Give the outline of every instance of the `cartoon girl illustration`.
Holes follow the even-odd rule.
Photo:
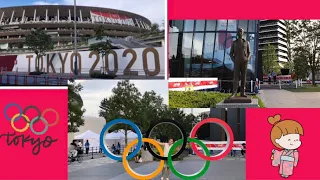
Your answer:
[[[300,135],[304,135],[303,127],[297,121],[291,120],[281,120],[281,115],[276,115],[273,117],[269,117],[268,122],[273,125],[271,132],[271,141],[276,148],[281,150],[277,150],[273,149],[271,158],[272,160],[272,166],[276,166],[280,167],[279,172],[282,177],[286,178],[290,177],[293,173],[293,169],[297,166],[298,162],[299,154],[297,149],[301,146],[302,142],[300,140]]]

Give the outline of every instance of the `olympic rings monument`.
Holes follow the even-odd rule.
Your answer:
[[[177,121],[169,120],[164,120],[151,124],[149,128],[146,133],[144,138],[138,126],[131,121],[126,119],[116,119],[109,122],[105,125],[100,134],[100,145],[102,149],[106,156],[113,160],[121,161],[125,170],[132,178],[137,179],[153,179],[160,174],[164,166],[164,161],[167,161],[169,167],[173,174],[182,179],[197,179],[201,177],[206,173],[210,166],[211,161],[219,160],[223,158],[228,155],[232,148],[234,140],[234,136],[231,128],[226,122],[221,120],[217,118],[208,118],[196,124],[191,131],[189,138],[183,128]],[[227,144],[226,149],[214,156],[210,156],[210,152],[205,144],[200,140],[196,139],[196,133],[199,128],[203,125],[208,123],[214,123],[222,127],[225,131],[227,135]],[[125,148],[122,156],[118,156],[113,154],[107,147],[105,139],[105,135],[112,126],[120,123],[129,125],[133,128],[138,137],[133,141],[128,144]],[[173,125],[178,128],[182,136],[182,139],[177,140],[172,146],[169,151],[168,157],[164,157],[164,153],[162,148],[156,140],[150,138],[150,134],[157,125],[167,123]],[[188,142],[190,143],[192,149],[201,159],[205,160],[205,164],[199,171],[194,174],[189,175],[181,173],[174,168],[172,161],[181,155],[184,151]],[[158,168],[150,174],[144,175],[133,171],[130,167],[128,161],[136,156],[139,152],[143,143],[145,143],[147,149],[153,157],[160,160]],[[155,153],[149,144],[152,144],[159,152],[159,154]],[[181,145],[180,150],[174,154],[174,150]],[[136,144],[136,148],[129,154],[130,149]],[[199,150],[205,151],[203,155]]]

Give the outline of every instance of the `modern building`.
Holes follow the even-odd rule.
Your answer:
[[[26,36],[32,31],[38,28],[44,29],[47,33],[51,35],[55,45],[55,49],[68,49],[73,47],[74,35],[74,21],[77,20],[77,36],[79,48],[86,47],[89,38],[90,38],[95,34],[94,30],[102,25],[104,27],[106,35],[111,38],[119,39],[150,32],[151,22],[145,17],[129,12],[113,9],[82,6],[77,6],[76,18],[74,15],[74,6],[66,5],[38,5],[34,6],[21,6],[0,8],[0,50],[13,51],[17,48],[20,52],[25,48],[24,41]]]
[[[225,121],[231,128],[233,132],[235,141],[245,141],[246,137],[245,135],[246,121],[246,112],[245,108],[211,108],[210,111],[210,117],[213,118],[218,118]],[[202,140],[217,141],[226,141],[226,135],[224,130],[220,126],[216,124],[210,123],[211,124],[206,124],[201,127],[198,131],[198,138]]]
[[[247,75],[248,80],[252,80],[256,78],[259,65],[257,60],[259,27],[258,29],[259,21],[257,20],[173,20],[169,22],[169,61],[170,77],[216,77],[224,82],[229,83],[233,78],[233,71],[234,65],[229,55],[232,43],[237,37],[237,28],[243,28],[245,32],[244,38],[250,42],[250,47],[252,56],[249,61]]]
[[[287,40],[286,28],[284,20],[260,20],[259,27],[259,54],[261,54],[261,57],[266,48],[267,45],[269,44],[274,46],[276,50],[277,56],[277,60],[280,64],[288,61],[288,57]]]

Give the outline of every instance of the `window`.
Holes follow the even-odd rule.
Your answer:
[[[203,41],[204,33],[195,33],[194,36],[193,42],[192,55],[192,59],[191,72],[191,76],[194,77],[199,77],[201,74],[202,57]]]
[[[205,24],[205,20],[196,20],[196,30],[194,31],[204,31]]]
[[[192,41],[193,37],[193,33],[185,33],[183,34],[182,47],[182,57],[184,60],[185,75],[188,77],[189,75],[190,63],[191,55]]]
[[[169,38],[169,53],[170,57],[168,58],[172,59],[176,59],[177,55],[178,42],[178,38],[179,34],[177,33],[170,33]]]
[[[193,31],[194,27],[194,20],[185,20],[184,23],[184,31]]]
[[[181,20],[173,20],[171,26],[170,28],[169,26],[169,31],[172,32],[182,32],[183,28],[183,21]]]
[[[207,20],[206,23],[206,31],[215,31],[216,29],[216,22],[218,21],[214,20]]]

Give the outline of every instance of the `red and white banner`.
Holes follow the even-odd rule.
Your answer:
[[[168,86],[169,90],[174,91],[185,91],[202,90],[207,89],[218,88],[218,78],[170,78],[168,84]]]
[[[90,11],[91,19],[95,22],[107,23],[124,25],[135,26],[137,25],[138,26],[141,28],[148,29],[150,29],[149,25],[144,22],[143,21],[128,17],[124,15],[114,14],[115,13],[98,12],[94,12]]]
[[[292,81],[292,76],[290,75],[278,75],[277,78],[277,80],[288,81]],[[268,81],[268,76],[263,76],[263,80],[266,81]],[[272,82],[273,81],[273,77],[271,77]]]
[[[227,142],[225,141],[202,141],[208,148],[210,150],[225,150],[226,148]],[[239,150],[243,149],[243,148],[242,144],[246,144],[246,142],[244,141],[234,141],[232,148],[234,150]],[[198,150],[201,150],[202,149],[198,144],[197,146]]]

